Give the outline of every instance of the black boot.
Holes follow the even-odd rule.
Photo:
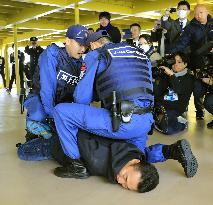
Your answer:
[[[179,164],[180,162],[181,164],[184,169],[184,170],[186,177],[192,177],[196,174],[198,166],[197,160],[196,159],[191,150],[189,142],[187,140],[183,139],[184,140],[180,140],[173,144],[163,146],[163,153],[165,158],[170,159],[178,160]]]
[[[66,166],[62,167],[58,167],[54,170],[54,174],[59,177],[66,178],[71,178],[84,179],[89,177],[89,174],[86,168],[80,160],[76,160],[72,159],[74,160],[70,160],[70,164]]]

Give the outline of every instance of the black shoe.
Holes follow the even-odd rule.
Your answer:
[[[197,110],[196,115],[196,119],[199,120],[203,120],[204,118],[204,112],[198,112]]]
[[[89,173],[87,171],[86,167],[84,167],[84,166],[80,160],[72,160],[72,161],[68,166],[64,167],[58,167],[54,170],[54,174],[59,177],[64,178],[71,178],[84,179],[89,177]]]
[[[164,156],[168,159],[172,159],[177,160],[181,164],[184,169],[184,170],[186,177],[193,177],[196,173],[198,168],[198,164],[196,159],[191,150],[191,148],[189,143],[187,140],[183,139],[184,140],[180,140],[175,143],[171,145],[165,145],[163,148],[163,152]]]
[[[184,171],[187,178],[192,177],[196,174],[198,166],[197,160],[196,159],[191,150],[191,148],[189,142],[187,140],[183,139],[184,140],[180,140],[177,142],[177,146],[179,151],[179,155],[178,160],[181,164],[184,169]]]
[[[213,129],[213,120],[207,124],[207,128],[212,129]]]

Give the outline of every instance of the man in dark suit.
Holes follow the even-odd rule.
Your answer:
[[[175,20],[174,20],[170,18],[170,15],[174,9],[168,9],[166,10],[166,14],[162,17],[161,22],[161,26],[162,28],[167,30],[167,41],[168,45],[164,46],[166,47],[166,49],[172,48],[171,47],[177,40],[181,35],[185,28],[189,23],[189,21],[187,18],[187,17],[190,12],[190,4],[186,1],[181,1],[178,3],[177,10],[177,14],[179,18]],[[166,51],[167,53],[167,50]]]

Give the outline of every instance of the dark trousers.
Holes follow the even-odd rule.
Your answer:
[[[180,123],[177,118],[178,116],[177,112],[174,110],[166,110],[166,112],[159,123],[154,122],[156,123],[155,124],[159,131],[160,131],[165,134],[169,135],[178,133],[182,131],[186,128],[186,124]]]
[[[213,93],[210,93],[206,95],[204,101],[204,106],[207,111],[213,115]]]
[[[4,86],[5,88],[6,86],[6,81],[4,71],[4,67],[2,70],[0,67],[0,74],[1,74]]]
[[[13,89],[12,88],[13,83],[16,78],[15,67],[15,65],[12,65],[12,73],[11,78],[9,84],[9,90]],[[23,68],[19,67],[19,71],[20,81],[20,88],[24,88],[24,81]]]
[[[196,110],[196,112],[201,113],[203,113],[204,105],[203,106],[204,97],[205,93],[206,95],[207,89],[205,82],[204,84],[200,79],[196,79],[195,77],[194,86],[193,92],[194,98],[194,103]]]

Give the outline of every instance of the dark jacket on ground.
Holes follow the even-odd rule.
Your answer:
[[[201,55],[197,56],[195,52],[205,44],[211,41],[213,41],[213,31],[212,33],[213,27],[213,20],[209,14],[208,19],[208,20],[206,25],[203,25],[198,21],[194,18],[186,28],[179,39],[176,43],[171,49],[170,52],[174,53],[178,51],[183,51],[188,47],[186,46],[190,46],[191,53],[190,56],[190,66],[188,67],[195,69],[200,68],[201,63],[202,65],[201,59],[202,61]]]
[[[82,159],[90,174],[96,176],[101,176],[105,177],[112,183],[116,183],[116,176],[120,171],[130,160],[134,159],[138,159],[142,161],[145,160],[145,157],[137,147],[122,140],[109,139],[93,135],[93,134],[80,130],[78,132],[78,144],[81,156],[81,160]],[[65,155],[60,144],[58,137],[56,137],[56,141],[53,148],[52,154],[55,160],[62,165],[65,166],[70,163],[70,158]]]
[[[78,137],[78,143],[81,156],[84,160],[86,166],[91,174],[97,176],[103,176],[107,178],[111,183],[116,183],[116,176],[120,171],[129,161],[133,159],[137,159],[142,160],[144,157],[139,149],[136,148],[136,146],[129,144],[124,141],[120,140],[113,140],[92,135],[84,131],[79,131],[81,136],[82,137]]]
[[[162,105],[164,106],[166,110],[175,110],[179,116],[180,115],[187,110],[186,109],[189,103],[190,97],[192,93],[193,89],[193,84],[194,80],[192,75],[188,73],[187,74],[177,77],[173,75],[170,77],[166,76],[166,75],[160,78],[160,80],[156,86],[156,82],[154,86],[154,91],[155,101],[156,105]],[[168,93],[168,87],[172,89],[174,92],[178,94],[178,100],[176,101],[168,101],[164,100],[164,95]]]
[[[121,41],[121,34],[118,28],[113,26],[110,24],[109,24],[105,27],[99,26],[101,27],[97,29],[96,32],[100,30],[106,30],[111,38],[111,41],[114,43],[120,43]]]

